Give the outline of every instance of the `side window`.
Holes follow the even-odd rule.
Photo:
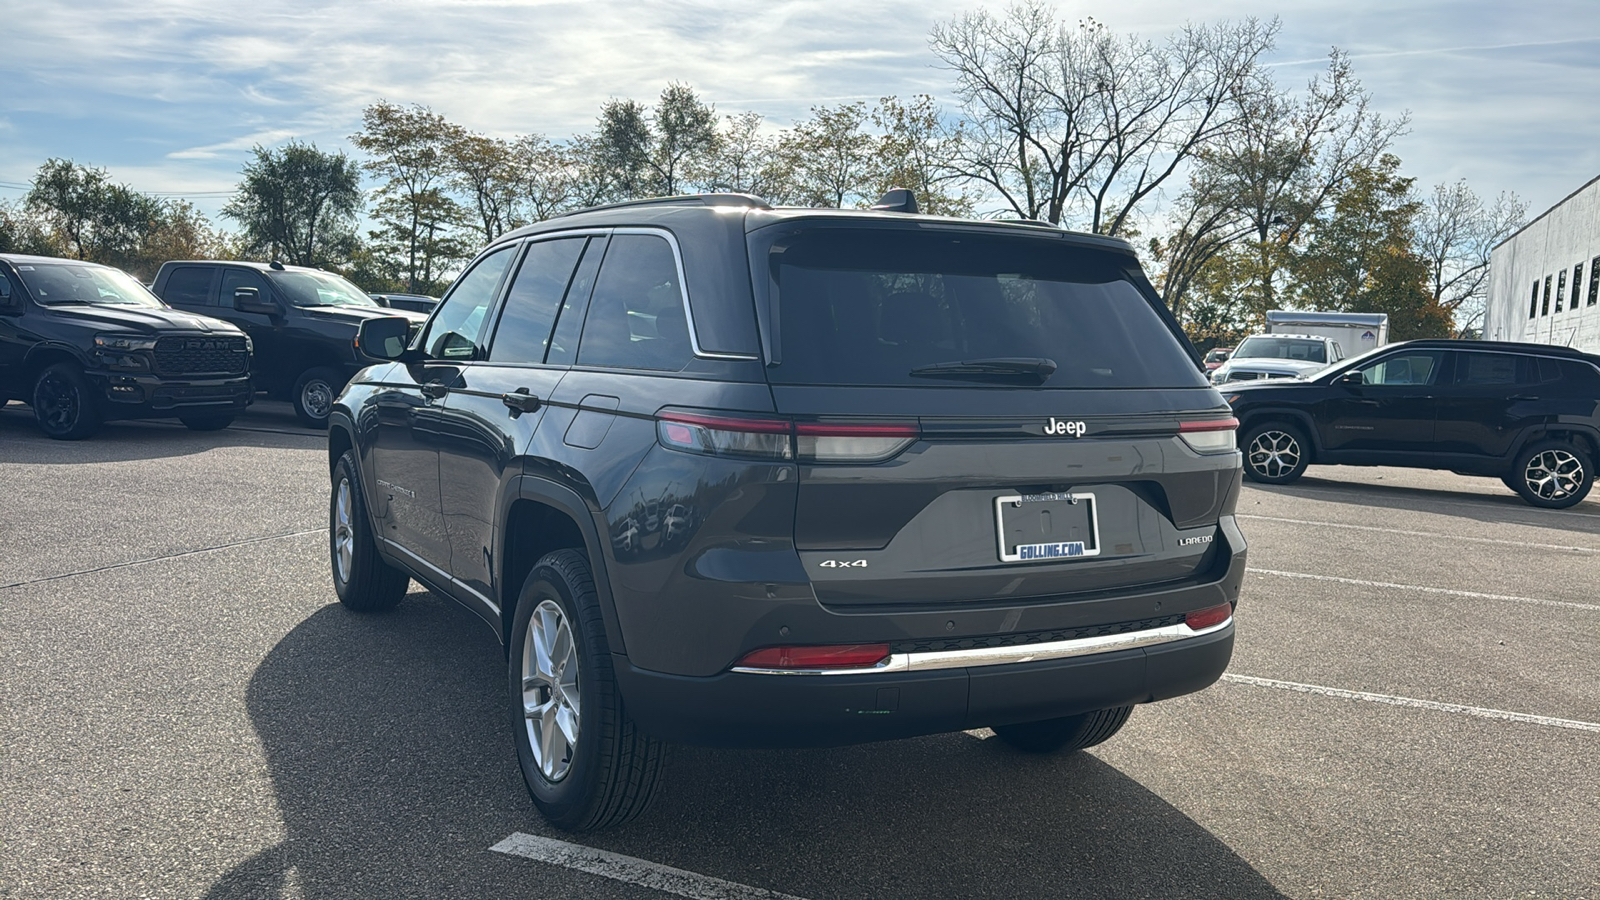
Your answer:
[[[271,293],[263,277],[255,271],[230,267],[224,268],[219,293],[218,306],[232,307],[235,290],[242,287],[257,288],[262,300],[271,298]]]
[[[1548,382],[1553,382],[1561,380],[1561,369],[1557,360],[1547,357],[1538,357],[1539,381],[1543,383]]]
[[[1362,383],[1366,385],[1385,386],[1431,385],[1437,376],[1441,354],[1435,351],[1402,354],[1386,358],[1382,361],[1361,369]]]
[[[510,363],[540,363],[544,360],[552,329],[574,268],[585,242],[585,238],[566,238],[532,243],[510,286],[489,353],[489,360]]]
[[[1537,317],[1539,297],[1539,281],[1536,279],[1533,284],[1532,296],[1529,315],[1530,319]]]
[[[456,281],[429,322],[421,345],[427,356],[435,359],[468,361],[479,357],[478,349],[487,313],[516,249],[514,245],[497,250],[485,257]]]
[[[1457,362],[1454,383],[1458,385],[1508,385],[1533,382],[1537,380],[1532,358],[1508,354],[1480,352],[1462,352],[1457,354]]]
[[[1594,306],[1600,298],[1600,257],[1595,257],[1590,264],[1590,279],[1586,305]]]
[[[1565,293],[1567,274],[1565,268],[1559,272],[1557,277],[1555,311],[1558,313],[1563,311],[1563,305]]]
[[[1550,305],[1552,282],[1552,276],[1547,275],[1544,279],[1543,288],[1543,300],[1540,315],[1543,316],[1548,315],[1550,311]]]
[[[598,237],[590,240],[565,295],[545,361],[549,365],[571,366],[575,359],[587,306],[608,242],[608,238]]]
[[[1345,356],[1339,343],[1336,341],[1332,343],[1332,356],[1329,362],[1336,362],[1343,359]]]
[[[182,266],[174,269],[170,275],[164,288],[162,299],[171,306],[202,306],[214,304],[209,294],[214,272],[213,267],[199,266]]]
[[[622,234],[613,236],[598,277],[587,314],[577,360],[581,365],[677,371],[685,367],[692,358],[683,294],[671,245],[661,236],[639,234]]]

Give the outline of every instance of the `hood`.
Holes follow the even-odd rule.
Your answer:
[[[218,319],[167,308],[122,307],[105,305],[77,304],[63,304],[44,307],[52,313],[103,331],[120,331],[140,335],[174,332],[191,332],[242,335],[242,331],[231,323]]]
[[[1304,377],[1327,368],[1328,363],[1272,358],[1246,358],[1242,359],[1230,359],[1212,372],[1213,377],[1225,377],[1227,373],[1237,371],[1247,371]]]
[[[408,310],[373,307],[326,306],[328,307],[301,307],[305,314],[310,318],[328,321],[346,322],[357,328],[365,320],[382,317],[398,317],[405,318],[415,323],[426,321],[428,315]]]

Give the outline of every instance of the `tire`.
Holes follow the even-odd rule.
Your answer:
[[[235,420],[235,413],[213,413],[211,414],[191,414],[179,416],[180,421],[189,429],[195,431],[213,431],[225,429]]]
[[[582,832],[623,824],[645,811],[653,795],[665,754],[664,744],[640,732],[628,716],[616,683],[609,646],[589,564],[580,552],[568,549],[551,552],[540,559],[529,574],[518,599],[508,654],[509,707],[517,756],[530,797],[548,822],[565,831]],[[547,660],[543,675],[537,662],[542,649]]]
[[[409,576],[385,562],[377,551],[362,493],[353,451],[345,451],[333,470],[329,509],[329,538],[330,560],[335,589],[341,604],[359,612],[377,612],[391,609],[403,599],[409,584]]]
[[[1595,477],[1594,461],[1589,451],[1577,444],[1561,440],[1550,439],[1533,442],[1519,453],[1509,476],[1510,486],[1530,504],[1541,508],[1560,509],[1570,507],[1582,501],[1590,491]]]
[[[78,365],[71,362],[59,362],[46,367],[35,380],[31,404],[38,425],[47,436],[60,440],[80,440],[92,436],[100,427],[103,416],[93,387]]]
[[[1310,461],[1310,444],[1302,430],[1298,426],[1282,421],[1270,421],[1251,426],[1245,433],[1239,443],[1244,456],[1244,474],[1253,481],[1268,484],[1288,484],[1300,478]]]
[[[993,727],[996,735],[1013,747],[1027,752],[1038,753],[1073,752],[1100,744],[1115,735],[1131,716],[1132,706],[1125,706],[1079,715],[1035,722]]]
[[[290,397],[298,420],[308,428],[326,428],[333,403],[345,383],[338,371],[328,367],[313,367],[302,373],[293,386]]]

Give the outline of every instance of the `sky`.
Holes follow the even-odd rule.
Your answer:
[[[421,103],[475,132],[508,137],[537,131],[557,139],[592,129],[601,104],[609,98],[654,99],[669,81],[687,82],[724,114],[755,110],[779,128],[806,117],[813,105],[927,92],[953,110],[952,80],[927,47],[930,28],[967,10],[1006,5],[975,0],[828,0],[568,2],[564,0],[352,0],[326,5],[296,0],[249,4],[204,0],[82,1],[0,0],[0,20],[7,23],[0,56],[0,200],[20,200],[40,162],[57,156],[108,169],[114,179],[141,191],[188,199],[215,219],[257,143],[271,148],[293,138],[348,151],[363,108],[374,102]],[[1600,173],[1600,7],[1598,0],[1347,0],[1298,2],[1127,0],[1114,4],[1061,1],[1055,5],[1066,22],[1091,15],[1115,31],[1158,38],[1191,21],[1280,16],[1283,30],[1268,61],[1281,85],[1299,86],[1325,66],[1330,47],[1346,50],[1379,112],[1411,116],[1411,129],[1393,148],[1420,188],[1463,178],[1483,198],[1514,191],[1535,216]]]

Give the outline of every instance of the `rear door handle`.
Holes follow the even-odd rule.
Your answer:
[[[426,382],[420,385],[420,390],[423,396],[431,400],[439,399],[444,397],[448,394],[449,390],[447,386],[440,382]]]
[[[530,413],[539,409],[541,402],[539,398],[532,395],[527,387],[519,387],[512,392],[502,395],[502,402],[510,410],[513,419],[522,413]]]

